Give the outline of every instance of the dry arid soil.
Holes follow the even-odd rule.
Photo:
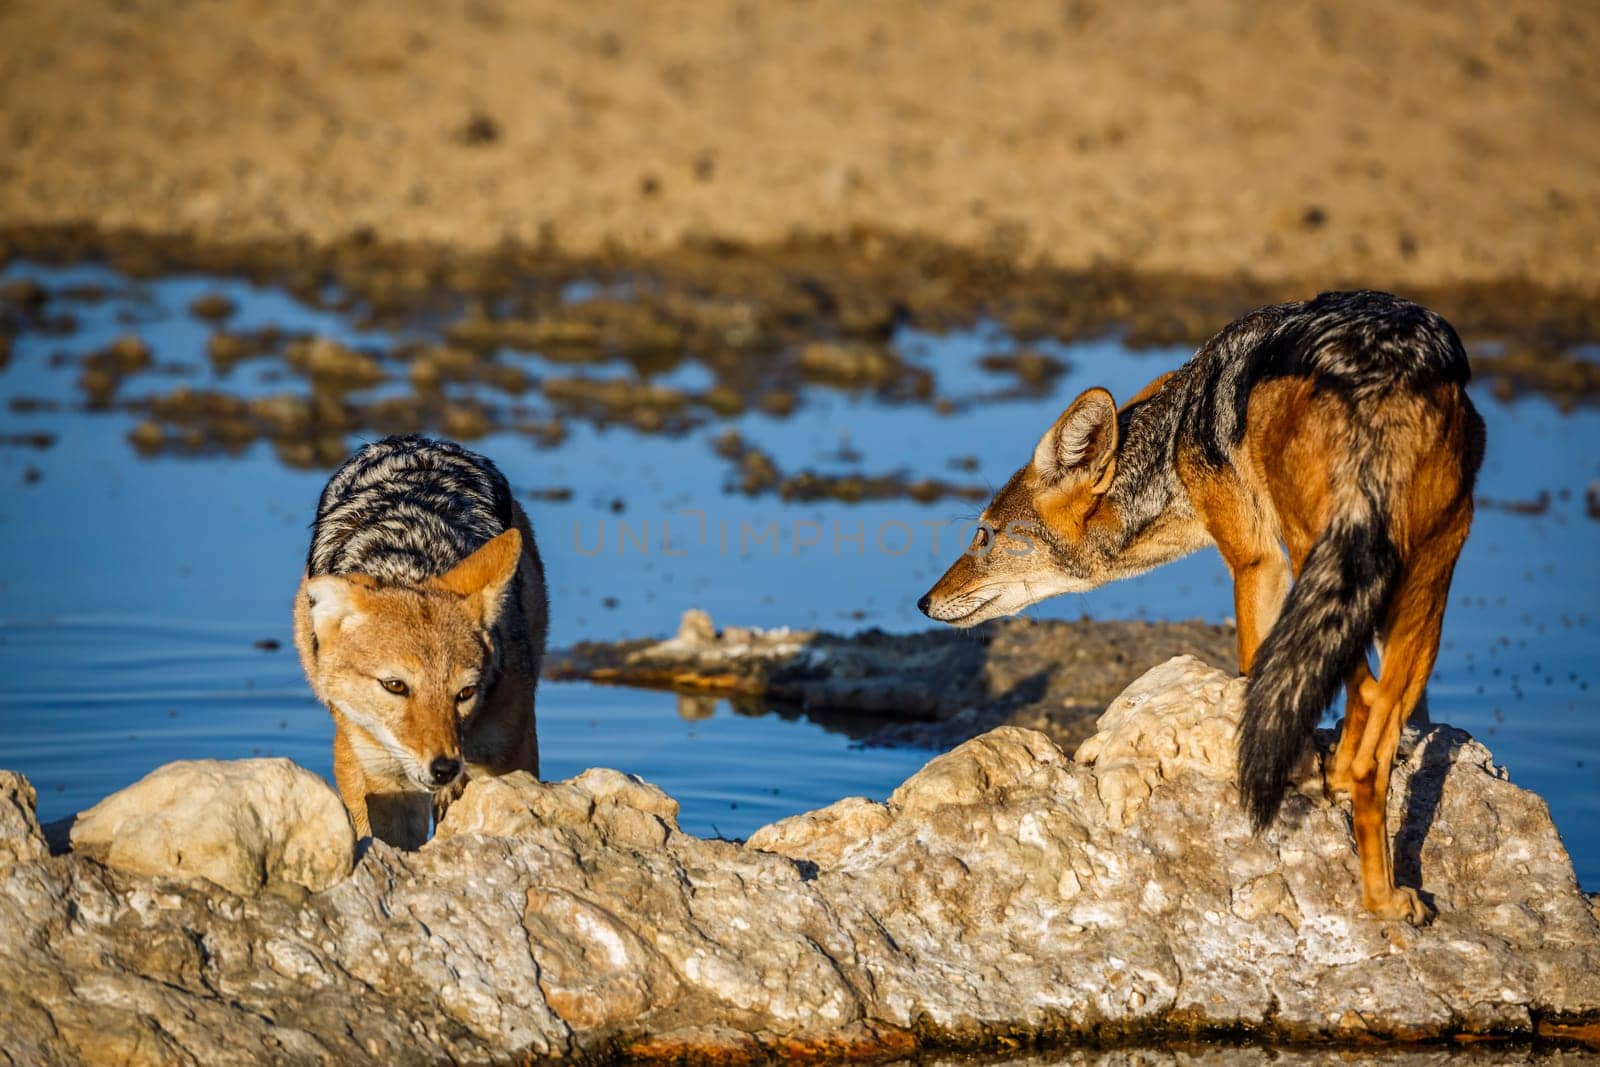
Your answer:
[[[1227,279],[1248,276],[1273,287],[1358,282],[1404,288],[1507,281],[1592,294],[1600,285],[1600,79],[1594,76],[1600,5],[1581,2],[1179,2],[1123,4],[1097,0],[670,0],[577,4],[565,0],[177,3],[143,0],[0,0],[0,231],[67,224],[227,243],[300,237],[315,246],[360,236],[469,251],[539,246],[570,255],[657,255],[696,239],[764,246],[799,236],[841,238],[867,229],[1017,262]]]

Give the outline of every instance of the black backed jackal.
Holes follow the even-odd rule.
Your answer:
[[[1468,362],[1455,331],[1437,314],[1390,294],[1370,292],[1324,293],[1313,300],[1260,308],[1220,331],[1183,367],[1158,378],[1119,409],[1103,388],[1079,395],[1037,444],[1032,458],[988,504],[973,544],[918,604],[929,616],[961,627],[1015,611],[1052,595],[1092,588],[1215,543],[1234,578],[1240,666],[1249,678],[1240,742],[1241,796],[1258,829],[1273,820],[1316,723],[1344,684],[1347,716],[1325,778],[1329,792],[1351,796],[1365,906],[1380,916],[1423,921],[1427,911],[1412,888],[1396,887],[1385,821],[1387,787],[1402,725],[1419,701],[1434,664],[1452,573],[1472,517],[1472,490],[1484,448],[1483,423],[1467,396]],[[1371,675],[1366,654],[1375,642],[1380,649],[1380,673]]]
[[[463,777],[539,770],[533,701],[548,624],[544,575],[530,524],[499,471],[488,459],[447,442],[406,435],[362,447],[333,475],[319,499],[307,567],[293,605],[295,642],[312,689],[333,714],[335,780],[359,832],[404,848],[424,842],[436,801],[440,811]]]

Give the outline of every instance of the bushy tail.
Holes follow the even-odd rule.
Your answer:
[[[1240,788],[1242,801],[1258,830],[1270,824],[1279,809],[1292,772],[1321,717],[1374,638],[1398,569],[1398,554],[1389,536],[1382,510],[1367,492],[1356,492],[1353,502],[1336,515],[1311,549],[1277,621],[1260,646],[1248,681],[1239,744]]]

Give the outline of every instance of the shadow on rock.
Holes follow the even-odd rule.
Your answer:
[[[1430,906],[1435,904],[1422,885],[1422,853],[1439,811],[1449,772],[1463,746],[1472,740],[1465,732],[1446,726],[1433,726],[1419,740],[1406,762],[1415,768],[1409,778],[1404,797],[1400,828],[1394,842],[1393,858],[1397,885],[1419,889]]]

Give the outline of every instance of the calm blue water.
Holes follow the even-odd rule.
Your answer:
[[[51,355],[80,355],[135,331],[169,368],[128,378],[122,397],[208,386],[247,396],[307,389],[274,359],[243,363],[219,382],[203,353],[210,330],[184,310],[201,293],[224,291],[241,307],[229,330],[275,325],[383,348],[394,336],[358,333],[343,316],[309,310],[279,291],[195,277],[130,284],[102,268],[48,269],[12,264],[0,278],[35,277],[52,290],[98,281],[118,292],[106,302],[68,304],[81,326],[66,338],[23,334],[0,378],[0,433],[53,432],[54,447],[0,449],[0,765],[26,772],[39,788],[42,818],[65,816],[173,758],[283,754],[328,774],[331,724],[304,686],[289,640],[289,603],[301,568],[311,512],[326,473],[286,469],[265,444],[236,456],[142,459],[125,440],[136,415],[76,411],[78,364]],[[975,503],[789,503],[724,494],[729,471],[709,442],[730,425],[789,469],[892,471],[998,485],[1027,457],[1036,438],[1079,389],[1102,384],[1122,398],[1189,355],[1182,350],[1130,354],[1113,342],[1043,347],[1072,365],[1048,396],[968,406],[951,415],[823,388],[806,389],[792,418],[750,413],[673,439],[572,422],[559,449],[507,432],[470,443],[499,463],[517,491],[570,487],[570,502],[523,498],[537,530],[552,587],[552,644],[672,632],[685,607],[704,607],[720,625],[924,629],[913,603],[952,558],[953,532],[929,524],[972,518]],[[1432,713],[1482,736],[1517,781],[1546,795],[1587,887],[1600,887],[1600,702],[1595,610],[1600,584],[1600,524],[1584,515],[1584,490],[1600,478],[1600,413],[1563,414],[1537,397],[1504,404],[1478,392],[1490,439],[1480,493],[1501,500],[1553,495],[1548,513],[1532,517],[1481,509],[1460,565],[1431,696]],[[865,749],[808,721],[736,714],[724,703],[688,719],[672,695],[550,683],[540,689],[539,722],[547,777],[602,764],[645,775],[682,801],[685,828],[740,837],[769,820],[856,793],[880,798],[929,757],[928,751]],[[1038,617],[1221,619],[1231,614],[1231,588],[1221,562],[1209,551],[1134,580],[1036,607]],[[1013,347],[993,326],[941,337],[902,332],[900,349],[935,375],[937,394],[961,398],[1008,384],[977,366],[979,356]],[[658,380],[689,389],[710,384],[709,373],[691,361]],[[533,355],[503,355],[532,375],[573,373]],[[15,413],[12,397],[59,399],[62,411]],[[963,455],[979,460],[975,474],[950,468]],[[843,445],[865,456],[858,465],[838,457]]]

